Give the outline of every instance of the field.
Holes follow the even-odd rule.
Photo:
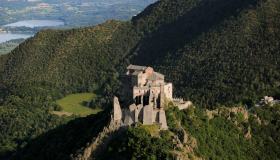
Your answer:
[[[57,104],[62,107],[61,115],[67,115],[72,114],[80,116],[85,116],[98,113],[102,109],[92,109],[83,105],[83,102],[88,102],[94,98],[95,96],[95,94],[91,93],[79,93],[77,94],[72,94],[65,97],[57,101]],[[59,112],[55,112],[55,114],[59,115]]]

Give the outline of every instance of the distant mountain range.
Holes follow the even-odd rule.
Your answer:
[[[0,26],[19,21],[26,20],[61,20],[65,22],[67,27],[77,27],[97,24],[109,19],[117,19],[126,20],[143,10],[146,6],[156,1],[157,0],[120,0],[116,1],[112,0],[98,0],[94,1],[84,0],[64,0],[60,1],[50,0],[5,0],[1,1],[0,8],[0,20],[1,18]]]

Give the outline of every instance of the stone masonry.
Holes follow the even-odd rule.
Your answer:
[[[121,77],[122,83],[122,89],[119,98],[114,97],[113,116],[114,120],[120,122],[125,126],[128,126],[139,122],[145,125],[151,125],[155,124],[159,125],[162,130],[168,129],[165,112],[165,108],[166,104],[173,101],[173,87],[172,83],[167,83],[164,79],[164,75],[154,71],[154,69],[150,67],[133,65],[128,65],[126,74]],[[184,102],[183,100],[178,103],[176,98],[174,102],[178,107],[184,109],[191,105],[190,102]]]

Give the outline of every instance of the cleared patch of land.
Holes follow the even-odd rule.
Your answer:
[[[61,113],[68,113],[66,114],[61,114],[64,115],[73,115],[71,114],[82,116],[86,116],[91,114],[95,114],[101,111],[101,109],[94,109],[84,106],[83,104],[90,101],[94,98],[95,98],[95,94],[91,93],[79,93],[75,94],[72,94],[65,97],[57,101],[57,104],[62,107],[62,109]],[[57,112],[56,113],[58,116]]]

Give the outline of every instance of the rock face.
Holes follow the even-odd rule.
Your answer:
[[[173,100],[173,104],[179,108],[179,110],[182,110],[187,109],[192,106],[193,106],[192,102],[190,101],[185,101],[181,98],[174,98]]]
[[[175,148],[177,148],[177,151],[174,151],[173,153],[176,160],[203,160],[203,159],[197,156],[195,152],[195,150],[197,147],[197,140],[189,134],[181,127],[176,131],[178,133],[174,135],[173,136],[173,143],[175,144]]]
[[[273,106],[277,104],[280,104],[280,100],[276,100],[272,97],[266,96],[262,99],[260,99],[262,100],[255,105],[257,107],[265,106],[266,105]]]
[[[103,131],[99,133],[97,137],[93,139],[91,143],[87,143],[89,144],[84,148],[76,155],[71,158],[73,160],[91,160],[98,159],[98,157],[103,151],[107,146],[110,141],[114,137],[120,132],[123,130],[120,130],[121,124],[121,122],[120,121],[116,121],[115,122],[114,117],[112,117],[110,123],[105,127],[104,127]]]
[[[247,139],[251,139],[252,137],[251,131],[251,127],[248,127],[246,134],[243,136]]]
[[[219,108],[214,110],[206,110],[206,115],[207,115],[209,119],[213,119],[216,116],[224,116],[228,118],[228,119],[232,119],[232,115],[234,115],[241,114],[244,121],[248,121],[249,117],[249,114],[247,110],[243,107],[235,107],[229,108],[221,107],[223,108]]]

